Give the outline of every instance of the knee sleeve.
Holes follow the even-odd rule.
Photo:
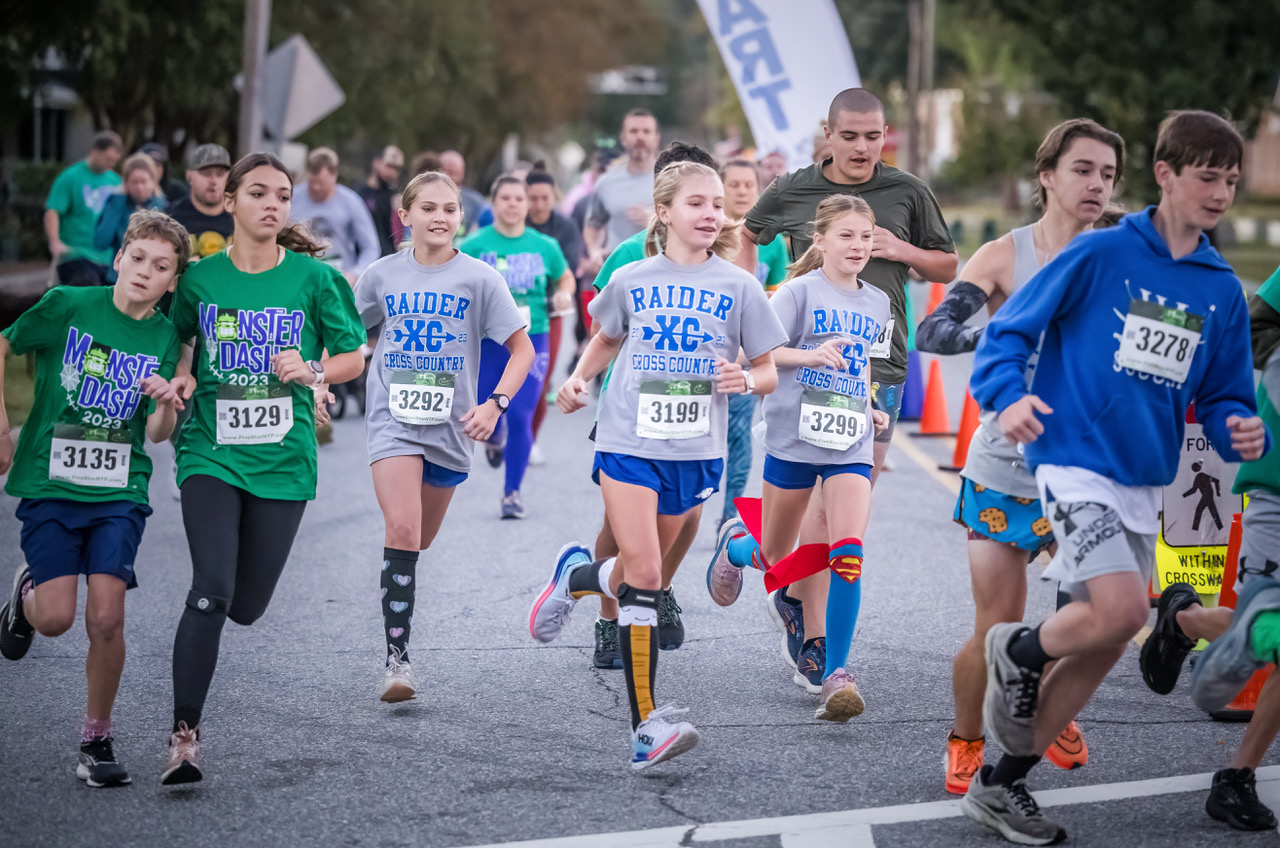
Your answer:
[[[637,589],[624,582],[620,584],[618,593],[619,615],[619,626],[639,625],[644,626],[656,626],[658,621],[657,613],[660,590]]]
[[[228,614],[231,603],[230,599],[217,597],[192,588],[187,598],[186,605],[195,611],[208,614]]]

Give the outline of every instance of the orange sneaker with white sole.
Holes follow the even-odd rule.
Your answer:
[[[1045,753],[1045,757],[1056,766],[1065,770],[1071,770],[1084,766],[1088,761],[1088,748],[1081,731],[1077,724],[1073,720],[1059,735]]]
[[[950,733],[947,740],[945,789],[949,794],[963,795],[967,793],[971,780],[983,765],[984,739],[963,740]]]

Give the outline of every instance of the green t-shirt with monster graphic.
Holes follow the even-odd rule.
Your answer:
[[[513,238],[502,234],[492,225],[481,229],[459,244],[459,250],[494,267],[506,281],[530,335],[549,332],[549,317],[547,311],[547,287],[555,284],[567,271],[567,262],[559,245],[554,239],[526,226],[521,236]]]
[[[272,355],[290,349],[298,350],[303,360],[320,360],[325,349],[332,355],[358,350],[366,336],[348,284],[336,270],[317,259],[287,251],[281,264],[254,275],[238,270],[225,252],[206,258],[186,271],[173,302],[171,317],[183,342],[195,341],[193,371],[198,384],[191,400],[193,414],[184,426],[177,456],[179,485],[191,475],[209,475],[264,499],[309,500],[315,497],[317,469],[313,390],[306,386],[278,381],[271,368]]]
[[[127,316],[114,306],[112,288],[56,288],[51,290],[3,333],[15,354],[31,353],[35,358],[35,389],[31,414],[22,429],[5,492],[18,498],[56,498],[82,502],[131,501],[148,504],[148,481],[153,466],[144,448],[146,418],[155,404],[141,392],[141,382],[151,374],[172,378],[180,349],[174,326],[157,311],[141,321]]]

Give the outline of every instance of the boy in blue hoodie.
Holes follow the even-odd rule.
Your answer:
[[[1243,153],[1243,139],[1227,121],[1201,110],[1170,113],[1158,130],[1154,171],[1162,193],[1159,205],[1125,217],[1117,227],[1082,234],[1011,299],[991,321],[975,358],[970,390],[981,407],[996,410],[1004,436],[1022,445],[1060,549],[1043,578],[1058,580],[1074,600],[1033,629],[1016,623],[993,626],[984,643],[989,676],[984,703],[984,730],[1006,753],[994,767],[984,765],[961,805],[967,816],[1022,844],[1053,844],[1066,838],[1063,828],[1044,819],[1025,785],[1026,776],[1057,735],[1077,715],[1149,616],[1148,595],[1163,487],[1175,478],[1187,407],[1194,401],[1196,417],[1219,452],[1229,462],[1256,460],[1270,447],[1270,434],[1255,412],[1248,310],[1240,282],[1203,233],[1216,225],[1233,201]],[[1043,337],[1041,356],[1030,390],[1024,377],[1027,361]],[[1057,659],[1052,671],[1041,679],[1045,665]]]

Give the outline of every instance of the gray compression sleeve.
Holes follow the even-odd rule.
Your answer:
[[[935,354],[950,355],[973,351],[981,338],[984,327],[969,327],[964,323],[986,303],[988,296],[980,287],[966,281],[958,281],[931,314],[918,326],[916,334],[916,346],[921,351]]]

